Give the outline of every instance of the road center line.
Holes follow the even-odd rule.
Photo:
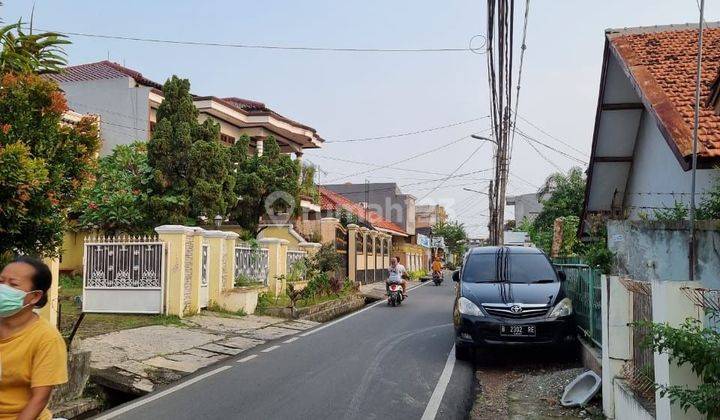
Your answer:
[[[263,350],[261,350],[261,352],[266,353],[270,352],[280,347],[279,345],[275,345],[275,346],[270,347]]]
[[[253,359],[257,357],[257,355],[255,354],[251,355],[250,355],[238,360],[237,362],[239,363],[243,363]]]
[[[129,404],[118,409],[96,418],[96,419],[101,420],[114,418],[149,403],[159,399],[167,395],[182,389],[216,374],[231,368],[233,366],[223,366],[195,377],[158,393],[152,394],[148,397],[134,403]]]
[[[300,334],[300,337],[305,337],[309,335],[313,334],[324,329],[350,318],[375,307],[386,302],[386,299],[382,299],[377,302],[373,303],[362,309],[330,322],[326,324],[307,332]],[[428,282],[418,285],[414,286],[408,289],[408,292],[420,287],[424,286]]]
[[[283,343],[288,344],[293,342],[299,339],[299,337],[294,337],[284,341]]]
[[[451,349],[440,377],[432,394],[421,419],[422,420],[433,420],[435,419],[448,384],[451,378],[455,363],[455,345]]]

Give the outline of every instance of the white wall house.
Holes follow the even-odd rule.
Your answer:
[[[679,201],[688,207],[690,202],[695,84],[698,28],[690,25],[606,30],[603,63],[581,230],[587,236],[592,215],[612,216],[608,223],[608,245],[615,255],[615,276],[603,276],[601,284],[602,362],[602,393],[604,415],[612,419],[676,419],[691,420],[705,418],[693,409],[685,410],[655,389],[654,384],[695,388],[700,381],[687,364],[679,365],[669,359],[667,352],[654,353],[641,345],[647,333],[633,325],[640,320],[677,326],[689,318],[704,321],[704,313],[694,296],[718,285],[717,222],[704,222],[697,226],[697,281],[688,282],[688,227],[686,223],[646,223],[644,218],[654,219],[656,210],[671,208]],[[697,203],[701,201],[720,173],[711,168],[720,163],[720,116],[717,99],[720,94],[720,24],[709,23],[704,38],[697,176]]]
[[[652,219],[656,209],[673,207],[676,201],[689,207],[690,197],[695,65],[697,29],[686,25],[675,26],[606,30],[606,40],[583,216],[585,222],[591,214],[596,213],[637,220],[647,216]],[[720,116],[711,100],[720,62],[720,51],[712,46],[720,36],[720,29],[716,23],[710,23],[706,35],[710,38],[704,60],[697,179],[698,203],[719,173],[711,168],[720,163]],[[584,222],[582,228],[585,233],[588,227]]]
[[[150,137],[156,118],[157,108],[164,99],[161,84],[146,78],[139,72],[108,61],[66,67],[62,73],[48,75],[58,82],[64,91],[70,108],[81,113],[98,115],[101,121],[102,155],[109,154],[116,145],[127,144],[137,140],[146,140]],[[233,143],[244,134],[252,138],[251,147],[262,153],[263,139],[272,135],[280,144],[283,152],[295,154],[300,160],[304,149],[321,147],[323,140],[314,129],[283,116],[268,108],[262,103],[234,97],[195,96],[194,103],[200,112],[199,120],[212,119],[220,124],[222,142]]]

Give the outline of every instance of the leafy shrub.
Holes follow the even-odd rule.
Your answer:
[[[241,287],[254,286],[259,284],[262,283],[262,282],[252,278],[243,274],[239,274],[234,281],[234,287]]]
[[[657,353],[667,353],[671,361],[680,365],[689,364],[692,370],[703,382],[697,387],[693,389],[678,385],[669,386],[661,384],[655,384],[662,397],[668,395],[672,403],[679,403],[681,408],[686,411],[692,406],[710,418],[720,418],[720,356],[720,332],[703,326],[701,321],[689,318],[678,328],[672,327],[666,324],[655,324],[647,322],[637,324],[650,328],[650,333],[643,344],[651,348]],[[714,313],[710,316],[719,317],[720,313]]]
[[[330,293],[334,294],[335,295],[339,295],[341,292],[343,288],[343,280],[337,277],[331,277],[330,280],[329,289]]]
[[[662,209],[655,209],[654,212],[655,219],[661,222],[676,222],[686,220],[688,219],[689,209],[681,202],[675,200],[674,206],[670,208]]]

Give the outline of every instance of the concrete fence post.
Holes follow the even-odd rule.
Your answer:
[[[336,237],[336,230],[339,223],[339,219],[331,217],[326,217],[320,219],[320,227],[321,243],[335,243]]]
[[[220,292],[234,288],[235,278],[235,253],[236,241],[239,236],[236,232],[224,232],[225,235],[223,240],[224,244],[224,249],[223,249],[225,256],[224,265],[224,272],[223,285]]]
[[[38,311],[40,316],[47,320],[51,325],[57,326],[59,305],[58,299],[59,291],[59,275],[60,263],[58,258],[47,258],[42,261],[51,269],[52,279],[51,285],[47,292],[47,302],[45,306]]]
[[[603,410],[606,417],[615,419],[614,390],[614,379],[620,375],[624,364],[632,358],[631,340],[632,304],[631,292],[626,289],[617,276],[608,276],[602,275],[601,280],[602,351],[602,392],[605,397],[603,401]]]
[[[165,243],[166,250],[165,263],[165,289],[164,312],[169,315],[184,316],[185,296],[184,292],[186,259],[186,247],[187,235],[192,229],[179,225],[164,225],[155,228],[160,240]]]
[[[205,239],[208,245],[208,297],[209,301],[216,304],[218,303],[220,294],[225,284],[223,276],[223,261],[225,232],[217,230],[213,230],[204,232]]]
[[[699,287],[697,282],[682,281],[666,281],[652,280],[652,309],[653,323],[666,323],[673,327],[679,327],[688,318],[704,320],[704,316],[700,308],[696,307],[692,301],[682,292],[681,287],[690,287],[695,288]],[[671,363],[667,353],[654,353],[654,359],[655,379],[656,383],[670,386],[674,385],[685,386],[689,388],[697,388],[701,382],[697,375],[693,373],[689,364],[679,366],[675,363]],[[705,418],[692,407],[686,412],[677,404],[672,404],[668,396],[661,397],[660,392],[656,390],[656,419],[661,420],[677,419],[698,420]]]
[[[268,249],[268,288],[273,294],[278,295],[281,291],[283,282],[278,278],[286,275],[286,257],[288,240],[276,238],[264,238],[258,240],[261,246]]]
[[[348,277],[351,282],[355,283],[360,280],[356,278],[357,264],[357,255],[358,251],[356,248],[356,238],[358,234],[358,225],[354,224],[347,224],[348,240],[348,251],[347,256]]]
[[[299,249],[306,252],[306,257],[311,257],[315,255],[322,246],[320,243],[307,242],[303,242],[303,243],[298,244]]]

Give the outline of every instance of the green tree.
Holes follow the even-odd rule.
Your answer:
[[[554,223],[557,218],[568,217],[574,217],[578,219],[569,219],[573,223],[581,217],[585,190],[585,178],[581,168],[574,167],[567,174],[557,173],[552,174],[546,181],[543,188],[538,192],[538,196],[551,195],[547,200],[541,200],[543,208],[534,221],[529,233],[534,244],[549,254],[552,243]]]
[[[62,92],[55,82],[30,73],[21,74],[10,72],[1,75],[0,86],[0,253],[17,252],[39,255],[56,255],[60,247],[69,209],[76,200],[85,181],[91,177],[95,155],[100,145],[95,118],[84,118],[77,124],[72,126],[61,123],[61,116],[68,109]]]
[[[440,221],[432,227],[432,232],[433,236],[439,236],[444,238],[445,244],[453,255],[454,254],[460,258],[464,253],[466,248],[467,234],[464,226],[461,222],[451,220],[446,222]]]
[[[95,182],[84,190],[82,197],[75,210],[79,215],[77,221],[78,227],[82,229],[99,230],[111,235],[121,232],[131,234],[143,233],[151,229],[150,218],[148,214],[148,196],[151,171],[147,161],[147,142],[136,142],[130,145],[118,145],[111,154],[100,159]]]
[[[234,180],[231,173],[230,153],[219,141],[219,128],[213,121],[207,120],[201,124],[198,120],[198,112],[193,103],[188,80],[173,76],[163,85],[164,100],[158,108],[156,126],[148,145],[148,162],[153,171],[151,187],[153,193],[150,198],[150,208],[156,223],[175,223],[184,224],[192,222],[202,215],[212,218],[216,214],[225,215],[229,207],[236,202],[233,192]]]
[[[231,211],[231,219],[250,231],[255,232],[261,216],[266,213],[267,208],[280,212],[298,208],[299,184],[299,164],[288,155],[281,153],[280,147],[275,139],[271,136],[265,139],[263,156],[249,154],[249,148],[250,139],[244,135],[232,148],[232,161],[236,168],[234,192],[240,200]]]
[[[715,168],[715,174],[714,181],[710,189],[706,193],[697,210],[697,218],[705,220],[714,219],[720,219],[720,167]]]

